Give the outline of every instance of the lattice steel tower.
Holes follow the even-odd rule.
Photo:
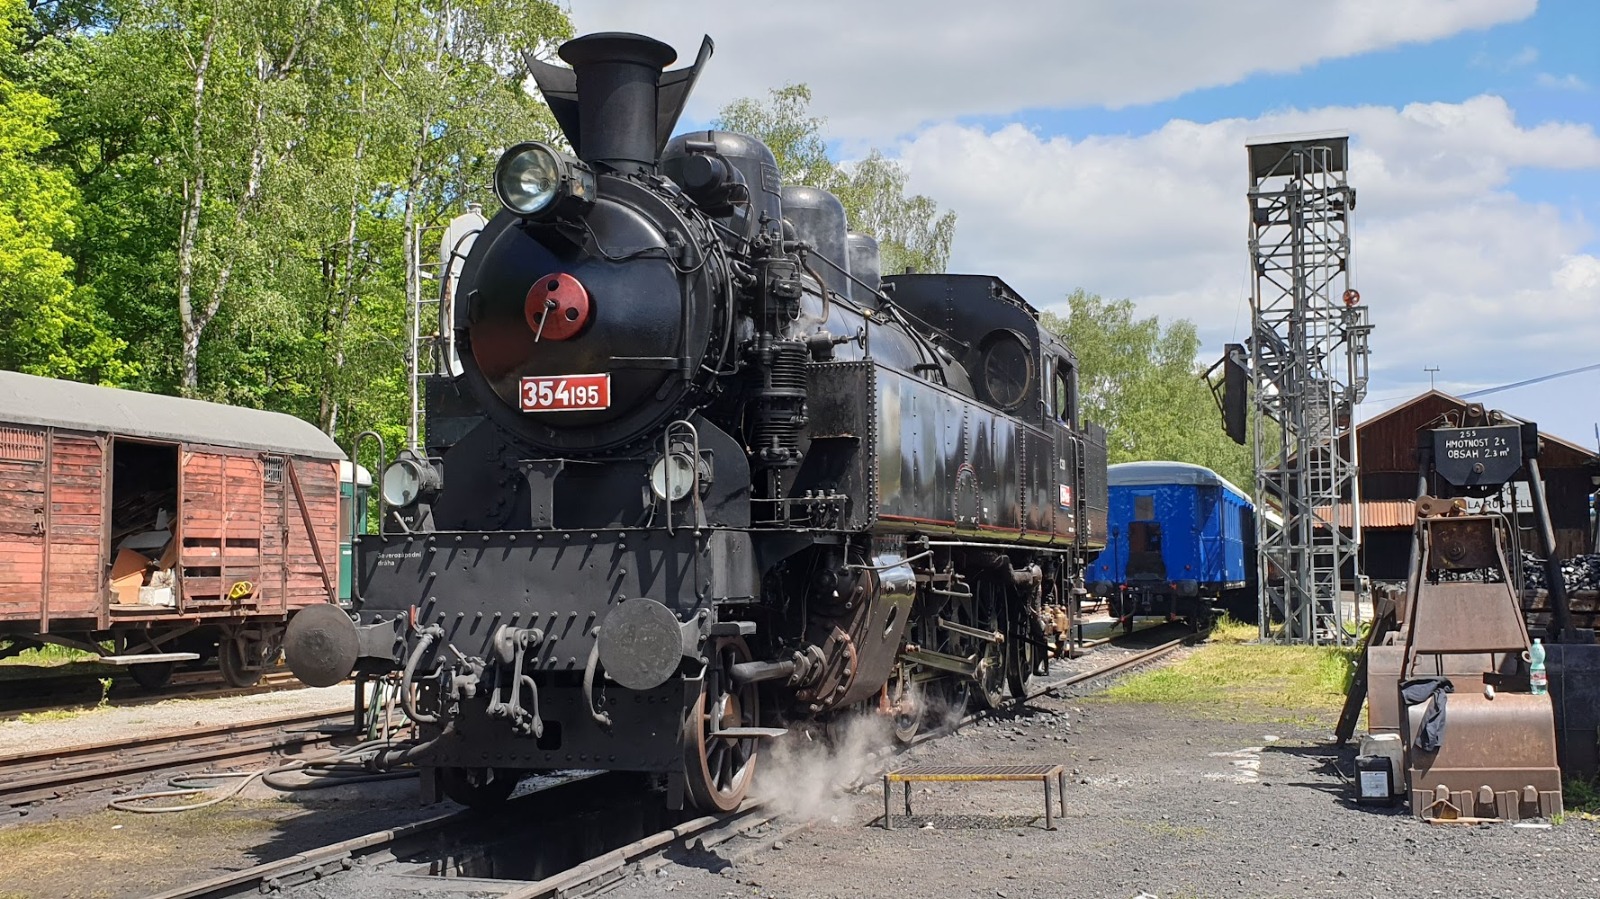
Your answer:
[[[1353,411],[1366,393],[1369,325],[1359,295],[1352,288],[1351,220],[1356,192],[1347,182],[1348,136],[1340,132],[1252,139],[1246,143],[1249,163],[1250,248],[1254,278],[1250,356],[1257,505],[1262,636],[1266,636],[1274,608],[1286,619],[1285,636],[1294,642],[1346,642],[1345,622],[1360,612],[1346,610],[1341,590],[1359,584],[1360,507]],[[1341,504],[1349,510],[1341,523]]]

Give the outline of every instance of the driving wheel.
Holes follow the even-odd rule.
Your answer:
[[[740,638],[721,638],[714,641],[701,692],[692,707],[686,724],[684,746],[686,784],[690,801],[699,809],[709,812],[728,812],[738,807],[748,793],[757,760],[759,737],[723,736],[721,732],[734,728],[751,728],[759,725],[759,707],[755,684],[735,687],[728,673],[733,665],[751,659],[747,645]]]

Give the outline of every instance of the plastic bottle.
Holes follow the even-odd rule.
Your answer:
[[[1536,695],[1545,695],[1548,690],[1548,678],[1545,664],[1546,656],[1546,649],[1539,638],[1535,637],[1529,651],[1531,692]]]

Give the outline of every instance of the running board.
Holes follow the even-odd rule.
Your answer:
[[[167,652],[165,653],[150,653],[126,655],[110,655],[98,657],[95,661],[113,665],[124,666],[147,664],[168,663],[199,660],[199,653],[187,652]]]
[[[752,738],[762,739],[767,738],[775,738],[783,736],[787,733],[787,729],[783,728],[753,727],[733,727],[712,732],[709,736],[713,738],[743,739]]]

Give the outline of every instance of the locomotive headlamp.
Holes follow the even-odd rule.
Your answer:
[[[386,468],[382,474],[380,488],[384,503],[395,508],[405,508],[415,503],[426,495],[436,493],[440,486],[440,476],[434,466],[425,459],[416,458],[408,453],[403,454]]]
[[[650,469],[649,482],[651,490],[658,499],[676,502],[682,500],[689,495],[696,482],[697,466],[687,453],[672,452],[657,459]]]
[[[511,147],[501,158],[496,168],[494,183],[496,195],[508,210],[522,217],[544,219],[556,216],[581,213],[594,203],[595,179],[592,170],[582,161],[537,142],[525,142]]]

